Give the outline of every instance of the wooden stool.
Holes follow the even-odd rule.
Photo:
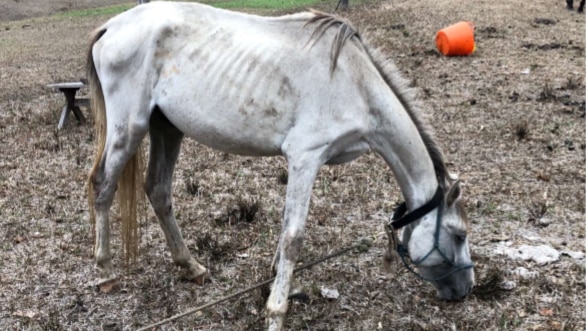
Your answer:
[[[89,99],[76,99],[75,96],[78,90],[87,85],[82,81],[76,82],[59,83],[51,84],[47,85],[47,87],[59,90],[61,92],[65,95],[66,101],[62,111],[58,125],[58,130],[61,130],[67,121],[69,116],[70,111],[74,111],[73,112],[79,124],[85,123],[85,119],[79,107],[80,103],[81,104],[89,105]]]

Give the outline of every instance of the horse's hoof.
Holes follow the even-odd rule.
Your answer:
[[[107,278],[101,278],[96,282],[92,284],[92,288],[93,287],[98,291],[105,294],[111,293],[117,290],[120,286],[120,282],[118,278],[114,277],[111,277]]]
[[[267,331],[282,331],[283,329],[283,317],[273,317],[266,320]]]
[[[308,294],[304,292],[302,288],[298,287],[300,288],[291,289],[289,293],[288,298],[289,300],[296,301],[304,303],[308,303],[310,302],[310,298]]]
[[[208,272],[205,272],[191,279],[190,281],[195,283],[200,286],[203,286],[208,280],[209,282],[209,277]]]

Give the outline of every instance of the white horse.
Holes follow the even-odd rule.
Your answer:
[[[441,151],[421,119],[410,91],[392,63],[382,61],[348,22],[323,13],[309,12],[272,18],[262,17],[227,11],[195,3],[154,2],[136,7],[111,19],[93,33],[88,63],[97,132],[97,153],[88,181],[90,207],[95,218],[95,256],[101,279],[114,278],[110,260],[108,213],[118,186],[124,234],[123,239],[126,254],[135,253],[137,244],[136,205],[143,195],[143,186],[164,232],[175,263],[183,267],[196,282],[202,283],[208,271],[191,256],[183,240],[172,211],[171,188],[173,170],[184,135],[213,148],[230,153],[259,156],[284,155],[288,162],[288,182],[281,234],[273,263],[276,276],[267,304],[267,325],[270,330],[280,330],[283,326],[293,271],[302,246],[308,207],[315,176],[322,165],[347,162],[372,149],[383,157],[395,175],[406,201],[407,211],[423,209],[403,230],[402,241],[412,261],[418,261],[417,268],[434,284],[441,299],[461,299],[472,290],[474,276],[467,240],[468,224],[461,201],[460,184],[451,184]],[[150,154],[144,185],[139,146],[148,131],[150,136]]]

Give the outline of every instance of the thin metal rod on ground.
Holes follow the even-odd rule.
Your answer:
[[[213,306],[237,297],[272,282],[276,278],[272,276],[272,278],[265,280],[250,287],[232,294],[184,312],[139,329],[136,331],[145,331],[162,325]],[[372,243],[365,240],[360,240],[360,242],[349,247],[345,248],[323,257],[305,264],[295,269],[294,272],[295,273],[313,266],[329,259],[337,257],[346,253],[354,249],[365,247],[360,251],[365,251],[366,246],[370,247]],[[380,236],[378,235],[374,237]]]

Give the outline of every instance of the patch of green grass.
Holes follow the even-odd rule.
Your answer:
[[[337,0],[205,0],[200,2],[216,7],[228,9],[244,9],[248,8],[253,9],[259,9],[282,10],[303,7],[310,7],[319,3],[332,2],[335,7],[337,3]],[[56,16],[67,17],[109,16],[114,16],[136,6],[136,2],[97,8],[95,8],[69,11],[57,14]]]
[[[207,4],[220,8],[230,9],[243,8],[266,9],[280,10],[311,6],[320,3],[326,2],[328,0],[205,0],[201,2]],[[333,6],[336,6],[336,0],[328,1],[333,3]]]

